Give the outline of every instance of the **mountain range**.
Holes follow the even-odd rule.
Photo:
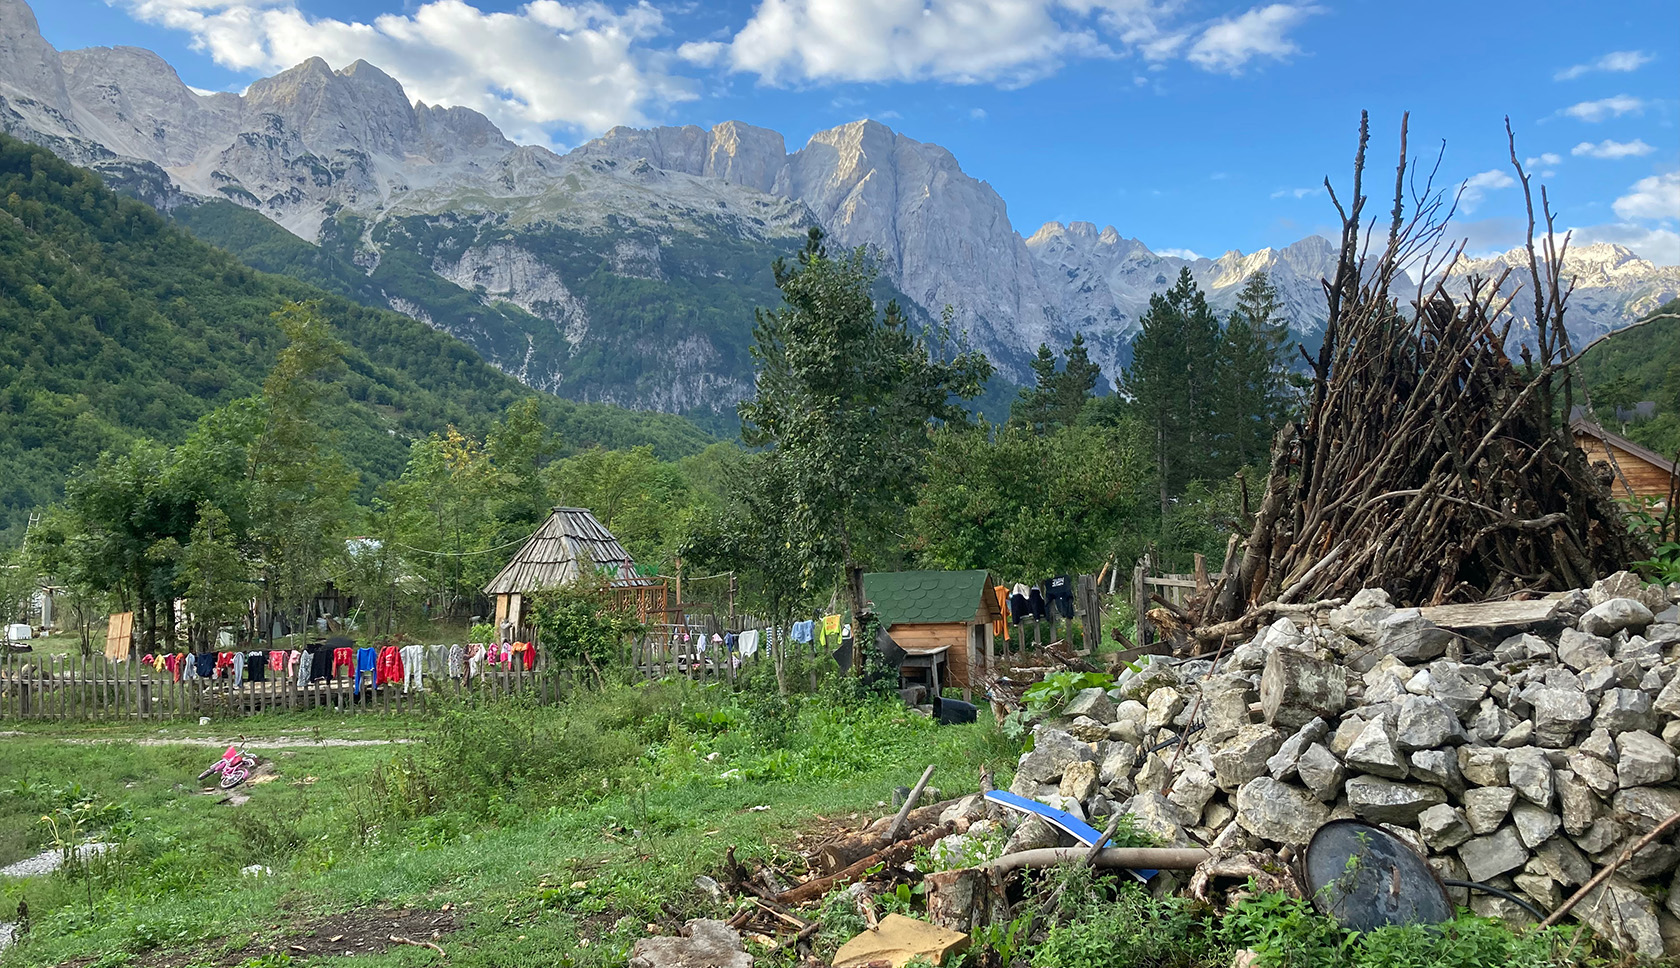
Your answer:
[[[782,134],[731,120],[713,127],[617,128],[564,154],[511,142],[484,116],[464,108],[411,103],[398,81],[362,60],[336,70],[318,57],[254,83],[242,94],[194,92],[153,52],[125,47],[58,52],[42,36],[24,0],[0,0],[0,131],[38,143],[186,223],[194,232],[261,269],[296,274],[362,302],[397,310],[459,337],[499,368],[533,387],[569,397],[700,416],[727,414],[751,388],[749,343],[754,307],[776,304],[769,263],[796,250],[810,225],[821,225],[836,246],[868,246],[879,258],[888,295],[902,296],[928,320],[952,306],[956,322],[1009,379],[1027,379],[1026,361],[1042,342],[1061,347],[1081,331],[1108,377],[1119,371],[1148,300],[1188,266],[1217,309],[1228,309],[1251,272],[1269,272],[1293,330],[1310,343],[1323,323],[1322,278],[1334,271],[1335,246],[1316,235],[1282,248],[1188,260],[1154,253],[1142,242],[1087,222],[1049,223],[1023,237],[994,188],[966,174],[951,152],[865,120],[822,131],[790,153]],[[1578,337],[1597,335],[1680,294],[1680,267],[1659,267],[1614,244],[1574,248],[1566,269],[1578,275],[1570,322]],[[1511,253],[1458,266],[1459,274],[1495,274],[1519,257]]]

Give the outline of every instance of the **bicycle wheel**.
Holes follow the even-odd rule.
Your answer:
[[[224,770],[220,783],[220,787],[225,790],[232,789],[245,781],[249,775],[249,771],[242,766],[236,765]]]

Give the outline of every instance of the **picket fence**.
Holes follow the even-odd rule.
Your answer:
[[[0,655],[0,722],[30,720],[75,721],[166,720],[207,716],[212,718],[332,708],[345,712],[396,715],[424,712],[429,698],[440,695],[497,697],[522,694],[544,703],[555,701],[568,690],[565,670],[489,668],[467,683],[441,676],[425,676],[422,689],[407,693],[399,682],[374,687],[365,682],[357,692],[353,675],[343,674],[299,687],[294,676],[268,676],[261,682],[246,681],[236,687],[232,679],[175,679],[170,673],[133,661],[113,661],[100,656],[13,653]]]

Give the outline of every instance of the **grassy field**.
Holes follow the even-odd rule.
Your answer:
[[[929,761],[938,765],[933,783],[948,794],[974,790],[982,763],[1006,773],[1018,751],[987,724],[945,727],[884,703],[733,697],[718,689],[671,682],[646,688],[618,687],[554,709],[505,703],[452,708],[420,723],[332,715],[260,717],[200,727],[20,730],[0,740],[0,865],[64,842],[95,840],[117,845],[99,860],[51,877],[0,880],[0,921],[27,902],[33,928],[23,943],[0,957],[6,965],[233,965],[276,968],[294,956],[279,937],[315,925],[315,934],[374,932],[405,908],[445,913],[450,931],[441,938],[453,965],[622,964],[633,939],[711,910],[692,878],[717,870],[729,846],[743,859],[795,858],[783,845],[827,818],[882,810],[893,786],[910,783]],[[236,735],[252,739],[276,772],[237,807],[203,793],[195,778]],[[424,947],[400,946],[357,963],[431,964],[436,955]]]

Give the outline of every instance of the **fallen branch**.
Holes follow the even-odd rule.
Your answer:
[[[887,832],[886,837],[889,842],[896,842],[901,833],[908,817],[923,793],[935,769],[935,765],[930,764],[910,791],[901,808]]]
[[[435,951],[439,954],[440,958],[447,959],[447,954],[443,948],[435,943],[427,941],[419,941],[395,935],[391,935],[388,940],[393,943],[427,948]]]
[[[1671,828],[1680,823],[1680,811],[1664,820],[1639,840],[1622,852],[1619,856],[1585,884],[1541,922],[1540,927],[1544,928],[1554,925],[1586,896],[1641,850],[1658,839]]]
[[[862,877],[873,868],[901,863],[912,856],[916,848],[929,845],[954,831],[952,824],[941,824],[917,836],[898,842],[859,861],[834,874],[811,879],[778,896],[777,901],[789,905],[804,903],[821,897],[834,887],[850,883]]]

